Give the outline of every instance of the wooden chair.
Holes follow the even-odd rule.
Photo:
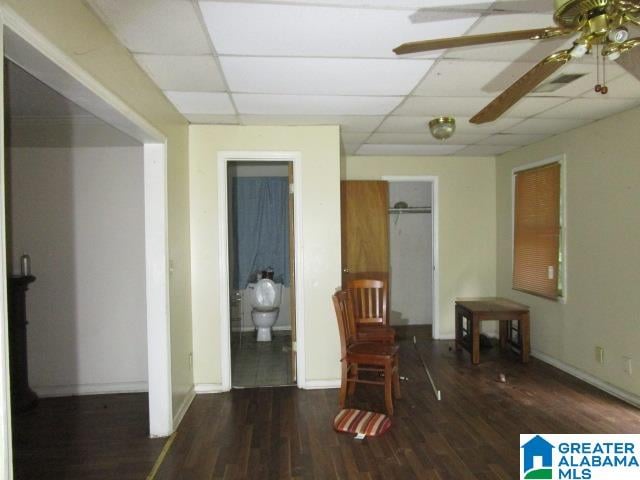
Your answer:
[[[385,282],[381,280],[360,278],[349,280],[346,287],[355,320],[357,336],[360,341],[380,341],[386,343],[395,343],[395,330],[388,325],[387,306],[388,290]]]
[[[398,367],[398,345],[391,344],[357,341],[354,319],[347,292],[342,290],[335,293],[332,297],[338,323],[341,346],[341,360],[342,370],[339,403],[340,407],[344,408],[347,395],[352,395],[355,391],[355,387],[357,383],[384,385],[385,406],[388,414],[393,416],[393,401],[392,397],[401,398]],[[360,371],[384,372],[384,381],[369,380],[359,378]]]

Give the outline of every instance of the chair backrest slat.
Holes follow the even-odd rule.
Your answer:
[[[354,317],[357,324],[387,324],[387,288],[386,283],[380,280],[368,279],[354,279],[347,282],[347,290]]]
[[[332,297],[333,302],[339,329],[342,356],[344,357],[346,354],[347,347],[354,341],[356,332],[353,311],[349,300],[347,291],[343,290],[338,290]]]

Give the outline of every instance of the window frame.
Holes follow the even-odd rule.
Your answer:
[[[511,247],[511,290],[516,291],[520,293],[534,296],[548,300],[566,304],[568,296],[568,290],[567,273],[568,269],[567,244],[567,190],[566,186],[567,170],[566,154],[560,154],[546,159],[517,166],[511,169],[511,237],[510,241]],[[515,254],[515,186],[516,174],[520,172],[548,165],[557,162],[560,166],[560,225],[559,252],[560,258],[558,272],[558,284],[561,285],[560,295],[554,298],[547,297],[533,293],[515,289],[513,287],[513,278]]]

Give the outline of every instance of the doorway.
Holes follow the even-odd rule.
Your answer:
[[[218,152],[218,182],[219,254],[220,318],[220,356],[222,375],[220,389],[226,391],[237,385],[233,380],[232,338],[233,330],[239,330],[242,335],[236,335],[237,342],[245,341],[253,335],[258,337],[251,314],[251,294],[246,292],[251,283],[258,283],[258,275],[274,276],[273,280],[282,280],[286,276],[284,266],[278,267],[281,272],[276,272],[276,266],[271,264],[244,266],[239,278],[237,290],[244,288],[245,292],[234,292],[233,277],[235,246],[230,246],[233,241],[233,199],[229,196],[234,192],[230,186],[230,168],[245,175],[252,175],[251,170],[257,166],[269,172],[280,168],[278,175],[284,176],[284,167],[287,171],[286,201],[287,219],[287,223],[288,271],[289,292],[279,308],[288,300],[289,325],[283,325],[283,329],[276,323],[273,338],[283,335],[282,345],[273,347],[282,355],[287,354],[290,358],[286,384],[296,384],[303,389],[305,385],[304,340],[304,299],[302,269],[301,164],[300,152],[253,151],[249,152]],[[271,379],[266,385],[275,385],[275,378]],[[290,340],[286,337],[290,327]],[[253,176],[258,171],[253,169]],[[270,265],[274,272],[269,271]]]
[[[231,380],[233,388],[291,385],[295,382],[295,356],[293,351],[295,334],[295,280],[291,261],[294,256],[293,234],[292,201],[290,187],[293,183],[291,162],[235,162],[227,163],[228,205],[228,250],[230,297],[231,361],[232,367]]]
[[[432,338],[439,338],[439,325],[437,311],[437,177],[385,177],[389,182],[389,235],[391,275],[389,280],[392,287],[390,295],[390,323],[397,326],[418,325],[430,327]]]
[[[144,401],[148,414],[143,417],[147,427],[141,435],[154,437],[170,435],[174,428],[171,388],[171,359],[169,337],[169,309],[168,284],[169,280],[167,230],[166,139],[162,134],[92,78],[62,53],[53,48],[48,41],[15,18],[6,17],[3,34],[4,57],[75,105],[80,107],[110,129],[118,130],[119,135],[127,134],[141,147],[141,194],[143,231],[142,278],[144,305],[142,313],[143,332],[142,343],[146,375],[144,384],[137,387],[148,391]],[[8,424],[11,420],[9,390],[9,369],[7,364],[2,373],[5,387],[2,404],[3,420],[2,446],[6,459],[12,458]],[[1,313],[3,323],[0,353],[4,358],[8,357],[5,347],[8,335],[7,318]],[[0,279],[0,290],[7,292],[7,281],[4,275]],[[3,196],[2,211],[6,217],[10,216]],[[7,266],[4,258],[1,265],[7,273],[14,273]],[[11,471],[11,464],[5,464],[7,473]],[[3,229],[2,241],[4,249],[5,233]]]

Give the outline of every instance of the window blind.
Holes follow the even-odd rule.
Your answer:
[[[515,173],[514,212],[514,243],[513,288],[529,293],[555,299],[559,296],[558,283],[558,274],[560,235],[560,163],[553,163]]]

